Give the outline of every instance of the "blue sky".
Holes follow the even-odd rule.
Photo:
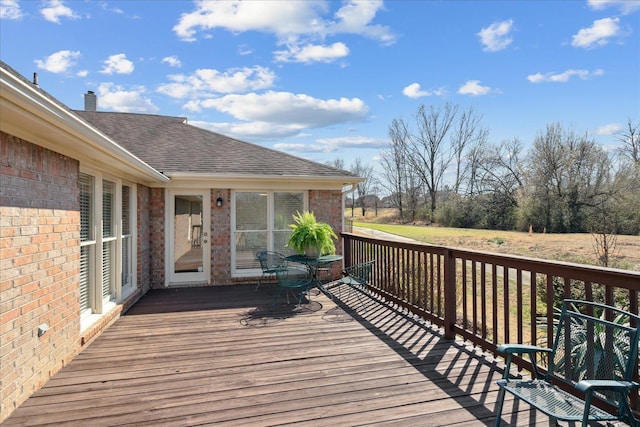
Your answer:
[[[587,133],[608,148],[616,143],[615,132],[623,128],[627,119],[640,120],[640,0],[516,1],[262,1],[120,1],[0,0],[0,58],[29,79],[37,71],[41,87],[73,109],[83,109],[83,94],[92,89],[98,96],[100,110],[147,113],[187,117],[190,123],[234,137],[321,162],[343,159],[348,167],[356,157],[373,166],[380,151],[386,147],[388,127],[394,117],[411,121],[420,104],[440,106],[449,101],[482,115],[482,126],[488,129],[491,143],[518,137],[527,145],[549,124],[558,123],[581,134]]]

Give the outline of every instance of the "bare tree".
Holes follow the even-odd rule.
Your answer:
[[[444,174],[452,159],[452,153],[450,148],[443,143],[457,115],[458,106],[448,102],[442,107],[436,108],[430,106],[428,112],[424,105],[420,106],[416,115],[417,133],[410,140],[408,155],[408,160],[414,173],[418,176],[425,187],[430,201],[430,222],[434,221],[438,193],[441,189]]]
[[[588,136],[580,137],[573,132],[565,132],[560,124],[548,126],[546,132],[539,135],[535,139],[530,158],[529,174],[532,200],[531,206],[536,210],[535,216],[542,219],[547,230],[557,232],[576,232],[584,230],[589,211],[612,195],[610,174],[611,166],[607,153]]]
[[[516,203],[516,192],[524,186],[523,179],[524,172],[523,167],[524,166],[522,157],[523,143],[517,138],[504,141],[499,145],[488,151],[482,163],[482,176],[481,183],[483,191],[502,194],[511,199],[511,202]]]
[[[482,117],[475,112],[472,106],[467,111],[462,111],[453,125],[450,139],[455,163],[455,179],[452,189],[454,193],[459,193],[462,183],[466,181],[467,174],[471,172],[470,169],[473,165],[465,161],[467,148],[471,146],[481,146],[486,143],[488,136],[488,130],[480,126]],[[477,155],[477,151],[471,154]],[[469,183],[473,186],[473,180]]]
[[[618,140],[622,142],[623,146],[618,149],[619,155],[629,160],[635,165],[640,165],[640,123],[634,123],[630,117],[627,122],[627,128],[618,133]]]
[[[372,166],[364,164],[363,160],[359,157],[354,160],[354,162],[351,167],[351,172],[364,179],[364,181],[360,182],[356,185],[356,191],[362,212],[362,216],[364,217],[366,213],[366,198],[369,194],[369,192],[374,180],[374,169]]]
[[[382,152],[381,159],[382,171],[381,173],[384,179],[381,183],[388,191],[395,205],[398,209],[400,218],[404,218],[404,197],[407,190],[407,174],[409,173],[407,161],[406,148],[409,137],[409,133],[406,123],[401,119],[393,119],[388,131],[389,137],[389,149]]]
[[[324,164],[326,164],[333,167],[337,169],[346,170],[344,160],[339,158],[337,158],[332,161],[328,161]]]

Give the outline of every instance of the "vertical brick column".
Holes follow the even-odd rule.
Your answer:
[[[145,294],[151,287],[151,257],[150,206],[150,202],[151,192],[149,188],[141,185],[137,185],[137,278],[137,287],[141,290],[141,294]]]
[[[231,210],[230,189],[211,189],[211,228],[210,232],[211,242],[211,283],[214,285],[227,284],[231,283],[231,237],[230,220]],[[216,206],[216,199],[221,196],[223,200],[223,207]]]
[[[163,288],[165,285],[165,210],[166,206],[165,195],[165,190],[161,188],[153,188],[150,190],[149,211],[149,234],[150,260],[149,264],[151,283],[151,288]]]
[[[328,223],[333,229],[335,233],[339,236],[342,231],[342,219],[344,214],[342,210],[342,194],[341,190],[309,190],[309,209],[313,212],[317,220]],[[342,267],[340,263],[335,263],[332,267],[332,271],[333,277],[337,277]],[[337,254],[342,254],[342,243],[340,237],[335,243]]]

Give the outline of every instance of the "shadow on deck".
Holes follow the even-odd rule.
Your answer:
[[[236,426],[310,425],[315,426],[396,426],[493,425],[497,387],[494,382],[501,376],[502,363],[463,343],[444,339],[440,331],[402,310],[376,298],[362,297],[362,305],[352,289],[335,289],[335,302],[323,295],[313,296],[310,303],[299,308],[281,303],[272,308],[273,289],[265,285],[256,293],[252,285],[152,290],[8,418],[4,425],[179,426],[213,425]],[[550,425],[549,418],[509,399],[503,411],[503,425]]]

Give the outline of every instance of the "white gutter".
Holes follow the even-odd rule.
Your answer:
[[[80,118],[71,111],[48,98],[29,84],[0,66],[0,96],[2,111],[0,115],[0,130],[76,159],[126,173],[153,183],[167,183],[170,179],[150,166]]]
[[[252,189],[264,188],[275,189],[297,189],[306,190],[310,189],[325,190],[341,190],[345,187],[362,181],[362,178],[346,176],[288,175],[250,174],[199,173],[181,172],[166,172],[167,176],[171,178],[170,186],[174,188],[188,187],[195,188],[215,188]]]

